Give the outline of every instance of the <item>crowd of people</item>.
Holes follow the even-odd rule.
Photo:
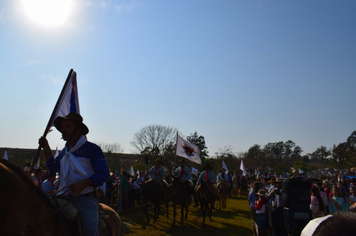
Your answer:
[[[288,234],[285,222],[285,217],[283,209],[286,203],[283,186],[283,182],[288,181],[288,179],[271,177],[267,178],[259,177],[256,180],[250,177],[249,182],[250,191],[248,197],[248,201],[250,206],[250,210],[254,225],[253,227],[255,235],[272,235],[283,236]],[[311,216],[310,219],[314,219],[339,212],[356,212],[356,178],[352,179],[342,178],[338,181],[337,178],[324,178],[323,180],[311,178],[307,181],[310,182],[310,203],[309,207]],[[306,179],[303,177],[297,177],[299,178]]]

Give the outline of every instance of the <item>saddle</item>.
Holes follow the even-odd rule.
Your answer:
[[[78,209],[74,202],[70,201],[69,199],[64,196],[53,195],[48,195],[50,200],[50,204],[53,206],[55,211],[58,211],[59,215],[60,222],[65,232],[65,235],[76,236],[84,236],[84,224],[81,217]],[[99,210],[99,232],[101,236],[105,236],[110,235],[105,221],[109,216],[104,214],[104,212]],[[73,227],[75,227],[77,232],[75,234],[73,231]]]

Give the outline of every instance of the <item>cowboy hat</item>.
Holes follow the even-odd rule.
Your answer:
[[[269,181],[266,182],[271,183],[275,182],[276,179],[275,178],[271,178]]]
[[[265,197],[265,191],[263,190],[259,190],[258,193],[255,194],[261,196]]]
[[[182,159],[181,158],[180,163],[186,163],[184,159]]]
[[[67,116],[63,117],[59,116],[54,120],[54,125],[57,129],[59,132],[63,132],[61,131],[62,127],[62,121],[65,120],[72,120],[78,123],[82,129],[82,134],[85,135],[89,132],[89,130],[87,126],[83,123],[83,119],[81,115],[73,112],[70,112]]]
[[[221,168],[220,171],[226,171],[226,169],[225,168]]]
[[[157,159],[156,157],[155,162],[159,162],[162,163],[162,162],[158,157]]]

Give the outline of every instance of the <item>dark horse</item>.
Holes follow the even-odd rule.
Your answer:
[[[173,184],[172,182],[171,189],[171,196],[173,203],[173,225],[175,224],[176,212],[176,211],[178,204],[181,208],[181,224],[183,223],[184,217],[187,221],[189,200],[191,197],[189,186],[186,186],[190,183],[185,183],[180,181],[178,177],[174,177]],[[184,208],[185,210],[185,217],[184,214]]]
[[[211,185],[211,181],[207,183],[203,181],[198,190],[198,197],[200,201],[201,210],[203,215],[203,225],[205,225],[205,219],[208,215],[210,222],[211,220],[212,209],[215,203],[216,199],[216,198],[213,192],[212,188],[215,188]]]
[[[6,160],[0,160],[0,235],[20,235],[33,236],[37,235],[58,236],[72,234],[77,235],[78,229],[79,228],[75,227],[76,231],[72,231],[62,225],[63,220],[52,206],[48,197],[42,192],[40,188],[36,186],[32,180],[24,173],[22,168]],[[100,208],[108,218],[105,220],[113,235],[120,235],[120,228],[121,222],[119,217],[115,211],[109,207],[101,203]]]
[[[167,214],[167,219],[168,217],[168,201],[165,200],[167,195],[165,189],[164,191],[163,182],[160,180],[155,178],[146,182],[147,188],[147,203],[145,207],[145,212],[148,223],[150,220],[148,214],[148,207],[152,202],[154,205],[154,223],[157,221],[159,214],[162,201],[166,202]]]

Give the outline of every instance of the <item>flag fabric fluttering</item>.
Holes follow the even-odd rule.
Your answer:
[[[57,110],[55,110],[53,119],[52,124],[53,127],[53,122],[56,117],[61,116],[65,116],[72,112],[79,114],[80,114],[79,101],[78,91],[77,86],[77,79],[76,72],[72,69],[69,80],[66,85],[63,89],[63,94],[62,98],[58,101],[58,105]]]
[[[7,150],[6,152],[5,150],[4,154],[3,159],[8,160]]]
[[[133,176],[135,175],[134,169],[132,165],[131,166],[130,171],[130,175]]]
[[[60,94],[44,132],[43,137],[46,137],[54,123],[55,118],[59,116],[67,116],[70,112],[74,112],[80,114],[79,105],[79,100],[77,86],[76,73],[72,68],[68,75],[64,85]],[[32,172],[35,164],[36,164],[40,154],[41,146],[39,146],[35,155],[34,160],[29,171]]]
[[[190,143],[186,141],[177,134],[177,142],[176,155],[187,159],[194,163],[201,164],[200,151],[198,147],[194,144]]]
[[[225,170],[225,174],[228,174],[229,172],[227,167],[223,159],[222,164],[222,166]]]
[[[299,169],[298,168],[298,173],[301,174],[305,173],[304,172],[303,170]]]
[[[194,174],[198,173],[198,169],[197,169],[193,167],[191,167],[191,173]]]
[[[57,145],[56,150],[54,157],[55,159],[59,154],[58,147]]]
[[[241,175],[246,176],[247,173],[245,167],[243,163],[243,160],[241,160],[240,169],[241,170],[243,171],[243,174]]]

